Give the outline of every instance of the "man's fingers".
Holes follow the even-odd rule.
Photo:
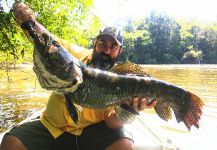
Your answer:
[[[138,109],[139,105],[139,98],[137,97],[136,96],[133,100],[133,107],[135,111],[138,111],[139,107]]]
[[[155,99],[153,100],[152,100],[150,104],[146,105],[146,109],[147,107],[148,109],[153,107],[157,104],[157,100]]]
[[[141,98],[139,108],[140,112],[141,111],[147,108],[147,103],[145,98]]]
[[[147,102],[146,98],[142,98],[134,97],[132,101],[128,100],[127,100],[123,103],[126,104],[130,106],[131,105],[135,111],[143,111],[144,109],[148,109],[152,108],[156,105],[157,101],[158,100],[153,99],[155,100],[152,100],[150,104],[147,104]]]

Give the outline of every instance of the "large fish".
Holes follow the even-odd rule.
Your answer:
[[[127,99],[131,99],[136,96],[139,97],[144,97],[151,100],[155,99],[158,101],[155,107],[156,112],[162,119],[167,120],[171,118],[173,109],[177,122],[183,121],[186,126],[189,130],[193,125],[198,128],[199,126],[199,122],[202,112],[203,103],[200,98],[192,93],[174,85],[148,76],[145,73],[138,65],[118,65],[110,71],[104,71],[97,69],[87,67],[75,58],[57,42],[51,37],[46,34],[39,36],[34,32],[33,28],[28,28],[31,23],[27,23],[22,26],[25,29],[29,30],[30,34],[33,38],[35,47],[34,56],[34,70],[42,87],[49,90],[54,90],[65,95],[68,109],[74,121],[78,120],[76,111],[73,104],[75,103],[85,107],[94,108],[104,108],[112,106],[122,106]]]

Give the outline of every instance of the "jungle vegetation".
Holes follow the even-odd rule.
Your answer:
[[[174,18],[162,12],[152,11],[149,15],[139,20],[135,20],[129,19],[126,25],[122,27],[124,34],[124,51],[118,61],[129,61],[140,64],[196,64],[200,63],[205,64],[217,64],[217,21],[212,23],[206,23],[194,20],[186,20]],[[44,26],[53,34],[59,37],[67,40],[82,47],[91,48],[93,47],[94,38],[98,33],[99,29],[105,25],[100,20],[100,19],[92,13],[93,4],[93,0],[78,0],[74,1],[68,0],[60,1],[62,0],[48,0],[44,1],[38,0],[24,0],[35,12],[38,21]],[[33,47],[32,43],[27,40],[24,35],[21,28],[17,26],[15,21],[11,12],[5,12],[3,7],[0,3],[0,65],[8,65],[24,63],[32,63],[32,57]]]

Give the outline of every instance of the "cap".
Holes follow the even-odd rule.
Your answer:
[[[118,44],[122,45],[123,43],[123,37],[122,33],[120,29],[115,27],[104,27],[104,28],[100,30],[99,35],[98,34],[97,38],[103,35],[110,35],[116,40]]]

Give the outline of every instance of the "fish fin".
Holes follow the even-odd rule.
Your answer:
[[[170,107],[162,105],[158,105],[158,103],[154,108],[159,117],[166,121],[169,121],[167,120],[172,119],[172,112]]]
[[[76,124],[78,120],[78,115],[75,105],[71,102],[71,98],[70,94],[65,94],[66,105],[69,113],[72,119]]]
[[[120,105],[121,108],[136,115],[138,115],[140,114],[136,111],[135,111],[133,107],[126,104],[124,104]]]
[[[124,63],[122,63],[116,64],[112,69],[111,67],[110,71],[118,74],[127,75],[135,75],[145,77],[149,77],[150,75],[145,72],[144,68],[137,64],[132,63],[128,62]]]
[[[183,121],[189,131],[192,125],[193,127],[193,125],[197,128],[199,128],[199,121],[203,112],[202,113],[202,109],[204,105],[203,101],[197,96],[189,92],[188,93],[188,105],[183,105],[183,109],[179,112],[175,112],[174,111],[177,122],[179,122]]]

